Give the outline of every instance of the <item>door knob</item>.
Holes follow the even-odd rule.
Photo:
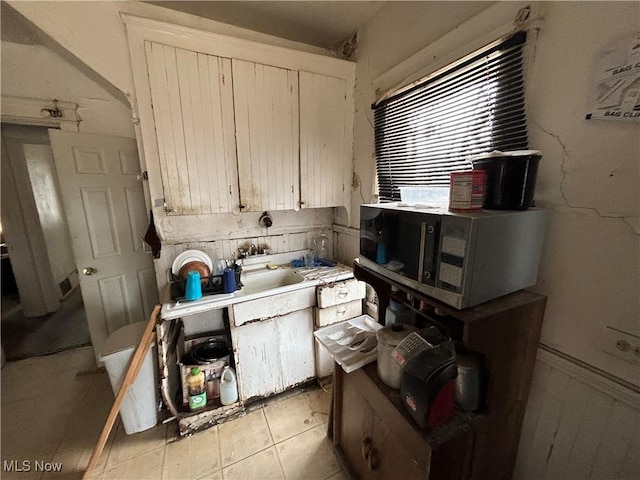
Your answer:
[[[97,273],[97,269],[96,269],[92,267],[85,267],[84,269],[83,267],[82,273],[85,275],[91,275]]]

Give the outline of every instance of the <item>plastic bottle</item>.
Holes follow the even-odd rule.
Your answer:
[[[197,367],[193,367],[187,377],[187,382],[189,398],[189,408],[193,411],[205,407],[207,402],[205,383],[205,374]]]
[[[237,381],[233,367],[225,366],[220,378],[220,400],[223,405],[230,405],[238,401]]]

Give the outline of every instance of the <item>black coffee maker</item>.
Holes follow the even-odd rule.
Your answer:
[[[401,397],[403,402],[409,413],[421,428],[431,428],[446,422],[452,417],[454,409],[455,381],[457,374],[455,351],[453,342],[435,327],[431,326],[408,336],[397,346],[393,356],[402,364]]]

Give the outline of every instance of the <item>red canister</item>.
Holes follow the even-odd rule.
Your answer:
[[[485,171],[481,170],[469,170],[471,171],[454,172],[450,173],[450,186],[449,209],[459,211],[481,211],[483,204],[485,192]]]

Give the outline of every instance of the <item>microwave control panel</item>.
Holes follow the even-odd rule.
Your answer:
[[[447,290],[458,293],[462,291],[464,276],[465,258],[468,252],[468,225],[450,224],[445,220],[441,232],[441,244],[437,285]]]

